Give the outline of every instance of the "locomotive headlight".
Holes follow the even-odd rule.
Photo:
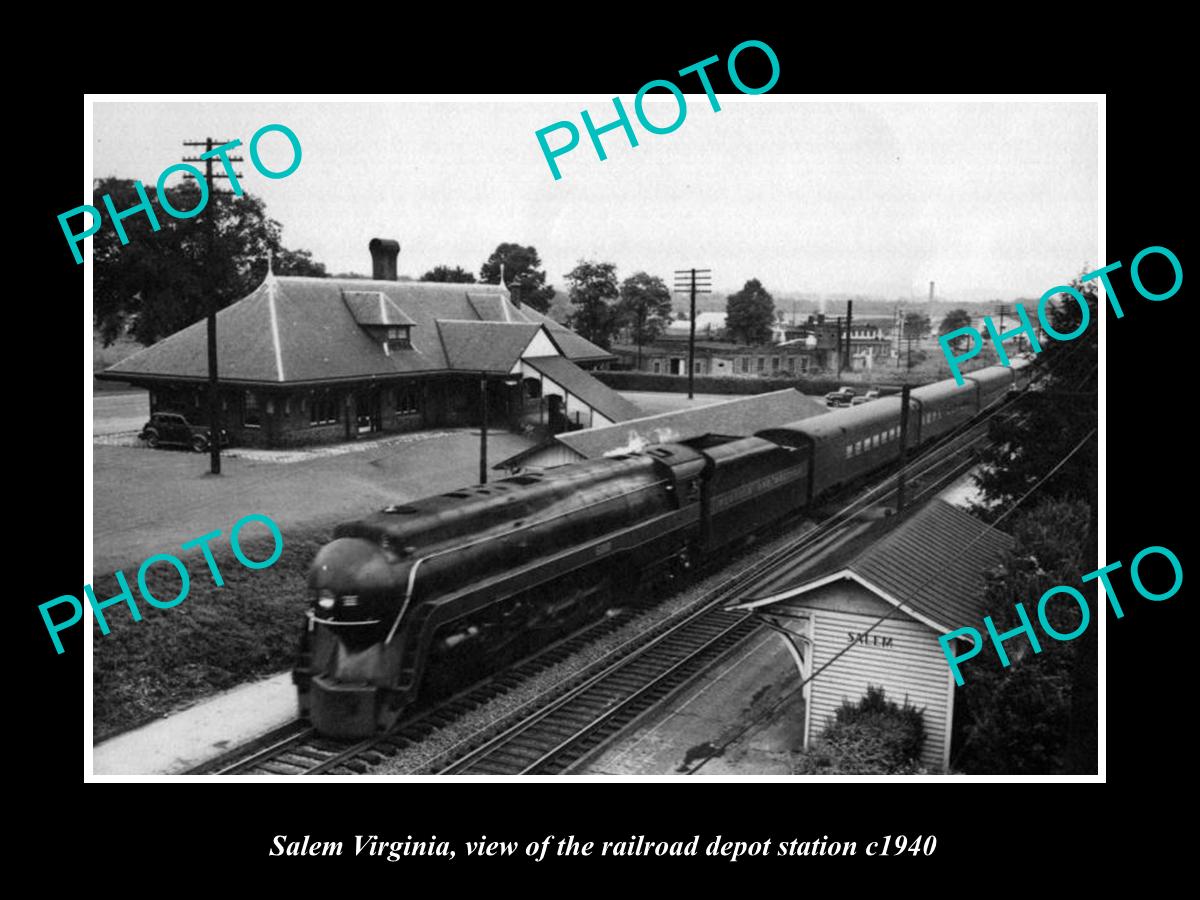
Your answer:
[[[328,589],[323,589],[318,592],[317,603],[318,607],[324,610],[330,610],[334,607],[336,600],[334,593]]]

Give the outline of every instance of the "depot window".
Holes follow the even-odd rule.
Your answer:
[[[412,415],[419,412],[419,391],[411,387],[399,387],[395,389],[395,410],[397,415]]]
[[[310,422],[312,426],[337,423],[338,419],[339,404],[336,396],[326,392],[313,394],[309,402]]]
[[[242,422],[244,427],[256,428],[261,427],[261,410],[257,395],[251,391],[246,391],[244,395],[243,404],[243,411]]]
[[[386,342],[389,349],[411,349],[410,326],[405,326],[389,325],[386,329]]]

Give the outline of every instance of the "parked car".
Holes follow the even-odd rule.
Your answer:
[[[826,394],[825,399],[827,406],[851,406],[856,392],[850,387],[843,386],[832,392]]]
[[[159,412],[153,414],[138,436],[153,448],[165,445],[173,445],[188,446],[199,453],[209,449],[211,433],[208,425],[194,425],[188,422],[184,415],[171,412]],[[226,447],[229,443],[228,431],[221,429],[221,445]]]
[[[879,397],[881,393],[876,389],[870,389],[865,394],[853,397],[850,405],[860,405],[871,401]]]

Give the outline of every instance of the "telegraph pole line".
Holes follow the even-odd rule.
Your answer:
[[[904,506],[907,458],[910,406],[910,386],[906,383],[902,385],[901,396],[900,444],[899,451],[899,471],[897,479],[896,514],[902,513]]]
[[[480,372],[481,431],[480,453],[479,464],[479,484],[487,484],[487,443],[489,423],[488,418],[488,403],[487,372]]]
[[[846,325],[846,352],[845,356],[849,358],[850,368],[853,372],[853,356],[852,333],[853,309],[853,300],[847,300]],[[839,368],[839,376],[841,372],[841,368]]]
[[[696,315],[696,294],[701,293],[711,293],[711,269],[693,269],[675,270],[675,287],[674,292],[685,292],[690,294],[690,327],[688,357],[688,400],[694,399],[694,354]]]
[[[220,445],[222,436],[218,383],[216,324],[217,301],[216,292],[207,277],[203,277],[202,282],[208,295],[207,302],[208,408],[209,427],[210,473],[218,476],[221,472]],[[216,220],[213,214],[217,193],[214,178],[229,178],[229,174],[214,172],[215,157],[185,157],[181,161],[191,163],[204,161],[206,184],[209,192],[210,214],[208,220],[206,265],[211,265],[215,252]],[[209,152],[230,142],[207,138],[203,141],[183,141],[184,147],[204,147]],[[244,159],[239,156],[230,156],[230,162],[240,162]],[[185,178],[195,177],[185,173]]]

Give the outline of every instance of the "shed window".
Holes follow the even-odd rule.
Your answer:
[[[846,452],[846,458],[848,459],[853,456],[853,448],[851,444],[847,444],[845,448]]]

